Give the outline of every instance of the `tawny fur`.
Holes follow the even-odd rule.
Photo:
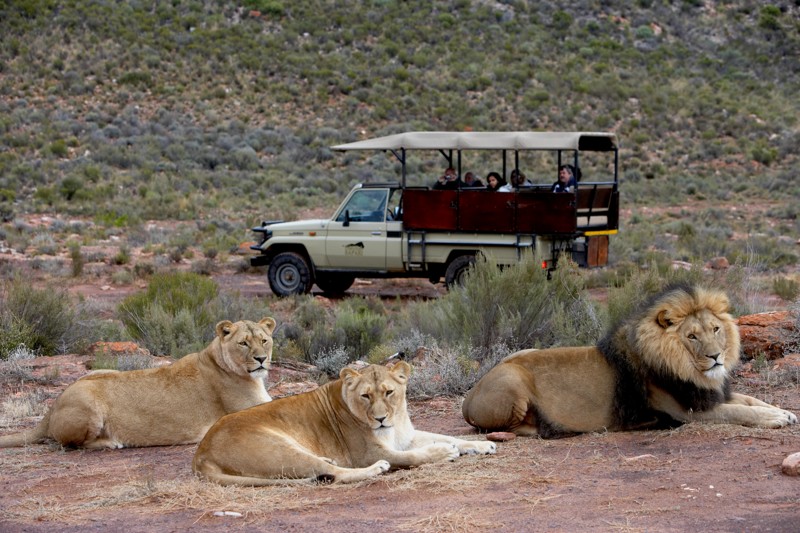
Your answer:
[[[454,459],[462,454],[494,454],[497,446],[489,441],[467,441],[448,436],[415,430],[408,415],[405,394],[411,366],[404,362],[399,362],[390,368],[374,364],[359,372],[348,368],[341,370],[339,379],[310,392],[284,398],[223,417],[209,431],[199,445],[193,461],[193,469],[200,477],[225,485],[267,485],[320,480],[342,483],[359,481],[376,476],[392,468],[411,467],[427,463]]]
[[[663,421],[725,423],[768,428],[776,428],[796,423],[798,418],[792,413],[730,390],[730,377],[740,358],[740,340],[737,326],[729,313],[729,302],[724,293],[700,288],[678,287],[667,290],[609,334],[596,346],[521,351],[507,357],[485,375],[467,394],[461,410],[466,421],[482,431],[507,430],[519,435],[562,436],[579,432],[624,430],[654,426]]]
[[[0,437],[0,447],[20,446],[52,439],[67,447],[108,448],[185,444],[198,442],[215,421],[224,415],[271,400],[264,385],[272,353],[272,333],[275,327],[274,319],[267,317],[256,323],[249,321],[232,322],[223,320],[216,325],[216,337],[203,351],[188,355],[165,367],[122,372],[106,371],[90,374],[73,383],[60,395],[44,418],[33,430]]]

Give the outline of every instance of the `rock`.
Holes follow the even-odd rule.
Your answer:
[[[100,355],[117,357],[116,356],[130,355],[149,356],[151,355],[148,349],[144,348],[133,342],[104,342],[100,341],[91,345],[88,350],[90,354],[96,356]]]
[[[773,366],[773,370],[788,370],[795,369],[800,371],[800,354],[788,354],[782,358],[775,361]]]
[[[512,440],[516,438],[516,434],[509,432],[492,432],[485,435],[486,440],[497,442],[504,442]]]
[[[789,455],[789,456],[784,459],[781,469],[783,474],[791,476],[800,476],[800,452]]]
[[[712,259],[706,263],[705,267],[715,270],[724,270],[729,268],[730,266],[729,262],[726,257],[717,257]]]
[[[742,351],[747,358],[751,359],[763,354],[769,361],[783,357],[785,349],[785,342],[796,332],[796,317],[789,311],[777,311],[743,316],[738,319],[738,323],[742,345]]]
[[[320,386],[317,383],[309,381],[304,381],[300,382],[282,382],[268,388],[268,392],[272,398],[279,398],[287,396],[292,396],[298,394],[308,392],[316,389]]]

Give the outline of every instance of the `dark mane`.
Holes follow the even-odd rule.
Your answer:
[[[632,333],[640,320],[651,308],[668,295],[681,291],[693,298],[696,288],[684,283],[670,285],[657,294],[651,296],[639,304],[636,309],[617,323],[598,344],[598,348],[614,370],[616,381],[614,399],[614,408],[615,422],[622,428],[638,427],[659,416],[647,406],[647,384],[652,383],[669,392],[682,407],[688,410],[702,411],[712,408],[720,403],[730,399],[730,384],[727,378],[722,390],[700,388],[695,384],[649,367],[632,350],[633,340]]]

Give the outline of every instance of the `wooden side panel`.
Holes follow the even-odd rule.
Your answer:
[[[403,201],[403,224],[406,229],[419,230],[436,230],[453,231],[457,230],[458,208],[458,190],[429,190],[409,189],[404,192]]]
[[[501,193],[483,190],[461,190],[459,198],[459,229],[463,231],[511,233],[515,232],[515,194]]]
[[[609,239],[608,235],[600,235],[596,236],[587,237],[587,267],[594,267],[605,266],[608,262],[608,255]]]
[[[520,192],[517,196],[517,228],[520,233],[542,234],[561,233],[573,233],[576,229],[575,195],[564,193],[552,193],[548,191],[537,191],[535,192]]]

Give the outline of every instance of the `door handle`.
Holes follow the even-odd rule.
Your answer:
[[[372,231],[371,234],[374,235],[378,236],[382,234],[382,232],[380,231]]]

